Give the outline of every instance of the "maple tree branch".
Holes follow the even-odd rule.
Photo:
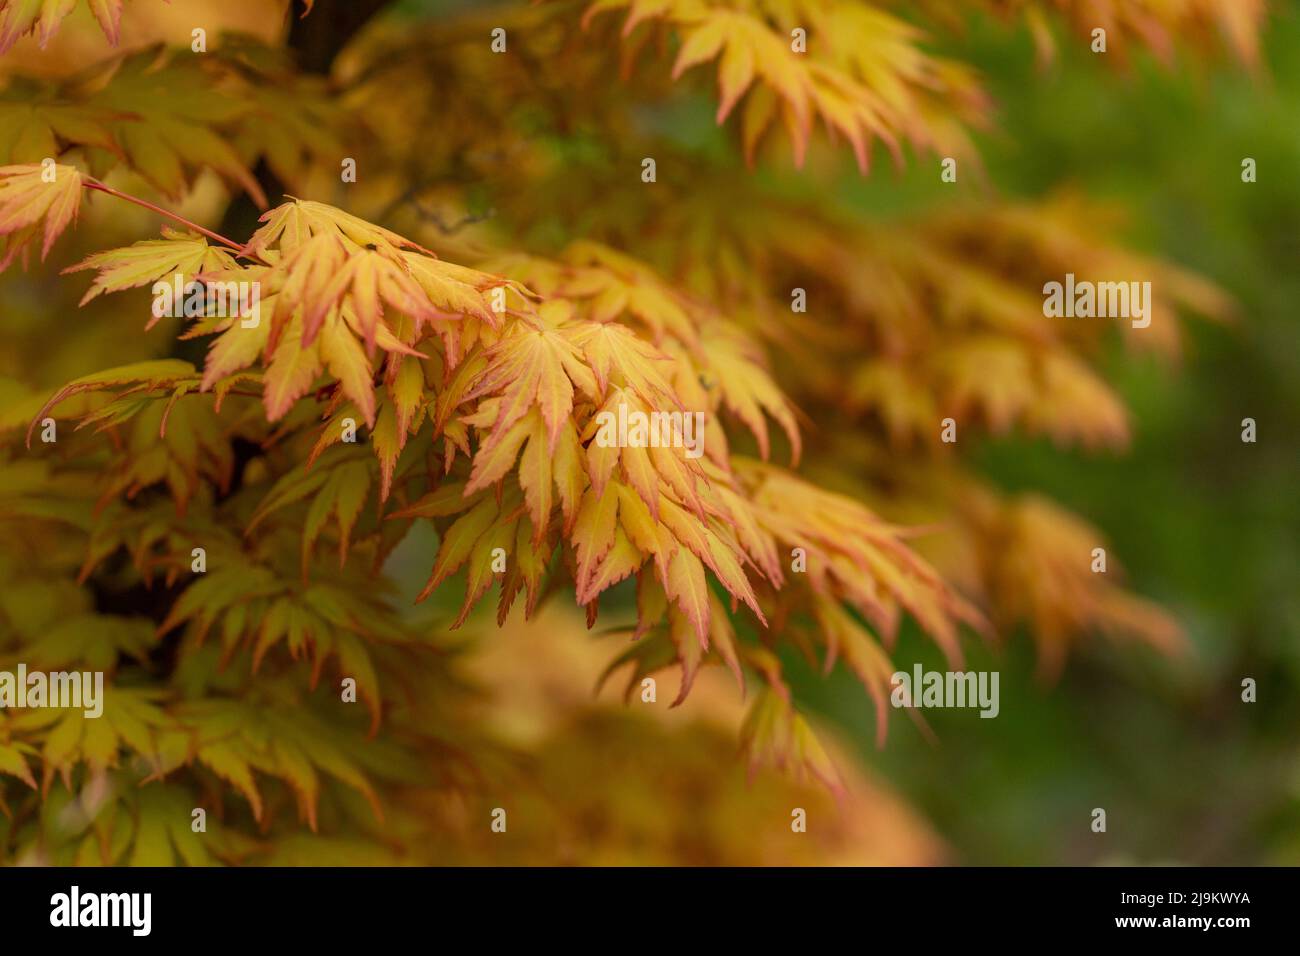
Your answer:
[[[228,247],[242,256],[267,264],[260,257],[249,253],[244,246],[220,234],[162,207],[143,199],[110,187],[95,179],[83,176],[83,184],[86,188],[97,190],[140,206],[172,220],[204,235]]]

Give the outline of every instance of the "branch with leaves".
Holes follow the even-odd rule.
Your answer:
[[[956,667],[970,638],[1028,626],[1045,675],[1058,673],[1070,649],[1096,632],[1134,636],[1171,654],[1181,646],[1173,618],[1075,560],[1103,535],[1048,500],[989,487],[966,454],[935,445],[941,414],[955,414],[972,439],[1026,432],[1081,446],[1123,448],[1132,422],[1099,362],[1113,329],[1049,324],[1041,313],[1041,283],[1066,271],[1159,276],[1151,334],[1124,341],[1175,355],[1182,314],[1230,317],[1232,302],[1198,276],[1123,248],[1100,206],[1067,194],[1011,203],[992,195],[889,221],[843,207],[836,190],[842,160],[866,176],[881,152],[899,167],[945,157],[977,170],[973,134],[993,122],[992,104],[974,69],[935,50],[934,37],[955,28],[949,4],[892,5],[829,0],[597,0],[475,10],[417,25],[393,15],[349,38],[327,75],[306,75],[282,49],[227,35],[204,57],[158,43],[38,78],[7,71],[0,98],[0,270],[47,259],[74,222],[118,203],[166,220],[161,236],[88,254],[62,271],[92,274],[81,304],[154,330],[153,355],[56,384],[0,379],[0,523],[19,546],[2,567],[26,601],[0,601],[0,655],[49,667],[92,666],[107,673],[110,717],[99,723],[65,711],[0,712],[0,842],[15,858],[86,862],[400,860],[399,841],[440,845],[487,772],[514,774],[521,757],[466,717],[479,702],[464,676],[465,632],[482,642],[557,605],[628,640],[602,673],[634,694],[646,679],[676,669],[680,705],[720,669],[747,703],[739,731],[752,768],[781,767],[846,797],[856,780],[813,724],[784,669],[800,655],[826,673],[843,663],[872,697],[882,740],[896,637],[910,618]],[[1238,60],[1254,66],[1262,3],[1103,4],[1112,39],[1127,47],[1204,49],[1217,28]],[[603,420],[659,414],[702,414],[702,451],[600,440]],[[31,34],[42,48],[79,4],[0,0],[0,53]],[[1031,29],[1045,57],[1059,30],[1088,24],[1080,3],[968,4]],[[674,109],[703,100],[717,132],[703,149],[665,131]],[[570,738],[548,738],[554,758],[581,769],[600,730],[594,717]],[[208,227],[237,198],[264,211],[256,228]],[[144,290],[197,290],[194,309],[146,310]],[[219,808],[217,838],[196,841],[185,820],[194,806]],[[121,36],[119,1],[87,2],[111,45]],[[257,289],[253,313],[212,307],[226,288]],[[642,190],[626,186],[646,156],[665,174]],[[306,196],[268,208],[275,180]],[[405,589],[397,571],[415,559],[427,578]],[[360,709],[341,706],[337,686],[350,680]],[[208,190],[220,197],[200,213],[183,205]],[[795,290],[818,304],[815,316],[791,307]],[[510,38],[499,56],[485,48],[498,26]],[[800,169],[774,185],[788,151]]]

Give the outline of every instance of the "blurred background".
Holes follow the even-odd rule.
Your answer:
[[[1181,64],[1176,76],[1143,60],[1120,76],[1098,69],[1083,46],[1061,49],[1054,67],[1034,73],[1029,35],[975,29],[960,49],[981,70],[997,104],[999,130],[977,140],[992,184],[1007,196],[1034,197],[1068,184],[1129,209],[1126,233],[1138,247],[1192,268],[1227,289],[1241,307],[1236,324],[1188,321],[1183,359],[1175,368],[1116,351],[1108,369],[1134,414],[1134,442],[1126,454],[1076,455],[1040,441],[997,440],[981,448],[981,464],[1004,488],[1037,488],[1107,531],[1138,589],[1170,609],[1186,629],[1193,651],[1181,661],[1095,643],[1078,653],[1054,686],[1034,682],[1030,641],[1014,634],[1001,655],[976,656],[970,666],[1001,670],[1002,717],[988,722],[961,712],[931,712],[940,744],[932,748],[907,720],[894,721],[883,752],[872,746],[870,707],[846,678],[838,688],[813,678],[800,687],[836,722],[866,728],[855,737],[860,753],[925,814],[962,862],[984,864],[1111,863],[1300,864],[1300,458],[1296,440],[1300,414],[1300,27],[1294,5],[1277,4],[1266,36],[1263,80]],[[927,173],[845,180],[845,200],[879,211],[935,203],[942,187]],[[942,669],[933,647],[912,633],[894,657],[900,668],[915,660]],[[1079,793],[1108,811],[1108,834],[1094,836],[1079,817]],[[1260,425],[1257,444],[1241,443],[1241,420],[1249,416]],[[1258,703],[1242,703],[1240,682],[1249,676],[1259,684]],[[1240,181],[1245,156],[1258,162],[1258,183]]]

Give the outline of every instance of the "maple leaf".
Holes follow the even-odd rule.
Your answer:
[[[1222,43],[1244,64],[1253,68],[1258,66],[1258,35],[1267,14],[1267,5],[1261,0],[1195,0],[1182,4],[1169,5],[1146,0],[1108,6],[1101,17],[1089,5],[1078,0],[1061,0],[1048,4],[1038,0],[1019,0],[1011,5],[996,4],[995,12],[1004,17],[1022,16],[1033,34],[1040,61],[1049,63],[1054,56],[1056,44],[1049,18],[1056,15],[1079,35],[1090,38],[1094,29],[1101,27],[1110,35],[1120,66],[1128,62],[1128,42],[1145,45],[1166,67],[1172,66],[1177,41],[1204,49]]]
[[[46,796],[57,775],[70,790],[74,767],[84,762],[93,769],[118,766],[124,749],[154,761],[158,760],[161,738],[165,733],[181,733],[178,723],[159,705],[167,696],[157,690],[122,687],[106,681],[103,690],[103,712],[99,718],[87,718],[82,708],[53,708],[27,711],[12,721],[10,729],[40,743],[40,758],[42,765],[41,792]]]
[[[302,569],[305,580],[312,549],[326,523],[332,519],[337,522],[340,568],[346,559],[352,530],[369,494],[371,475],[364,456],[350,449],[335,447],[317,460],[283,475],[265,495],[245,527],[245,534],[250,535],[272,514],[309,497],[311,501],[302,528]]]
[[[197,234],[163,228],[163,239],[139,241],[128,247],[94,254],[64,270],[65,274],[94,268],[98,274],[80,304],[84,305],[105,292],[116,292],[164,280],[169,284],[178,275],[183,284],[202,274],[237,268],[236,260],[227,251],[210,245],[205,238]]]
[[[264,377],[264,403],[268,420],[274,422],[286,415],[296,400],[310,390],[322,368],[319,341],[304,345],[300,321],[295,316],[275,348]]]
[[[1039,675],[1048,680],[1058,677],[1071,646],[1086,633],[1097,632],[1140,639],[1170,655],[1186,648],[1182,628],[1169,613],[1141,598],[1126,594],[1115,581],[1121,572],[1112,556],[1105,574],[1095,573],[1088,558],[1106,538],[1095,528],[1039,495],[1024,495],[1002,500],[986,490],[977,490],[966,504],[968,518],[989,559],[986,585],[999,613],[1007,623],[1029,622],[1039,650]]]
[[[217,336],[209,348],[200,387],[203,392],[218,387],[218,383],[229,380],[264,356],[268,348],[271,329],[271,322],[259,321],[249,329],[243,321],[233,318],[223,322],[227,327],[223,330],[218,327]]]
[[[341,149],[338,138],[339,110],[322,80],[299,76],[281,52],[247,39],[226,36],[220,48],[196,59],[187,51],[167,51],[161,44],[123,56],[114,56],[70,77],[17,76],[0,93],[0,160],[10,163],[39,162],[46,158],[74,154],[99,178],[122,166],[143,177],[164,194],[175,197],[196,184],[198,172],[210,169],[264,207],[267,201],[249,170],[263,159],[284,183],[300,183],[305,173]]]
[[[51,38],[58,30],[63,20],[77,5],[78,0],[0,0],[0,55],[6,53],[21,37],[30,33],[37,34],[40,47],[44,49]],[[119,41],[122,0],[87,0],[87,4],[110,44],[116,45]]]
[[[575,385],[592,398],[597,396],[597,379],[585,363],[573,336],[558,330],[544,329],[533,330],[517,327],[514,333],[499,340],[487,354],[488,364],[478,381],[465,398],[470,401],[487,395],[499,395],[498,414],[492,425],[493,438],[485,445],[485,451],[492,449],[532,406],[539,408],[547,432],[548,450],[553,452],[562,426],[573,410]]]
[[[803,716],[796,711],[790,701],[788,687],[778,689],[765,689],[756,695],[741,731],[743,745],[748,754],[751,775],[761,766],[767,765],[789,770],[797,775],[810,776],[837,793],[843,793],[843,782],[823,746]]]
[[[300,813],[314,831],[317,825],[317,805],[322,771],[365,796],[377,820],[384,819],[379,797],[365,773],[350,759],[345,750],[323,733],[317,716],[299,711],[261,708],[237,701],[207,700],[188,705],[182,712],[185,719],[198,728],[194,759],[227,781],[246,797],[256,819],[262,819],[265,805],[255,777],[255,771],[285,780],[298,795]]]
[[[26,761],[26,756],[35,752],[30,746],[20,743],[14,744],[6,744],[0,745],[0,772],[16,777],[34,790],[37,789],[37,784]]]
[[[65,399],[89,391],[94,391],[130,385],[129,394],[146,390],[170,392],[179,387],[197,382],[197,372],[190,363],[172,358],[131,364],[81,377],[59,389],[40,409],[29,426],[27,437],[28,444],[37,422]]]
[[[167,196],[178,200],[187,187],[186,167],[209,168],[247,192],[260,208],[268,202],[260,186],[231,144],[221,134],[221,127],[237,122],[253,109],[249,99],[232,95],[211,77],[202,58],[172,57],[159,45],[103,64],[90,81],[86,101],[102,111],[117,147],[129,165]]]
[[[809,558],[807,572],[803,577],[816,595],[852,604],[891,645],[897,630],[899,606],[910,612],[955,664],[963,658],[956,632],[959,622],[987,633],[988,625],[979,610],[948,587],[935,569],[903,543],[902,530],[880,519],[853,499],[821,490],[773,466],[739,461],[736,469],[747,487],[758,527],[788,549],[801,547]]]
[[[495,265],[517,276],[545,298],[563,299],[592,324],[574,327],[571,338],[580,348],[595,377],[599,396],[605,397],[611,378],[616,386],[630,386],[647,405],[716,411],[723,406],[737,415],[754,435],[763,458],[770,452],[765,413],[777,421],[786,433],[796,462],[801,445],[793,409],[770,376],[758,347],[706,304],[681,293],[643,262],[598,243],[583,241],[568,246],[560,263],[534,258],[505,258]],[[707,446],[720,462],[725,462],[726,435],[710,420]],[[648,342],[624,324],[642,326],[652,341]],[[554,301],[542,306],[543,316]]]
[[[272,330],[266,345],[276,350],[267,371],[268,416],[277,420],[309,388],[321,366],[326,366],[373,427],[377,410],[369,357],[378,349],[419,358],[421,354],[403,342],[433,328],[450,335],[444,326],[467,317],[497,324],[482,296],[486,291],[506,284],[506,280],[436,260],[412,241],[325,204],[293,200],[264,214],[263,224],[244,248],[244,254],[267,264],[252,270],[270,307]],[[364,340],[364,353],[356,340]]]
[[[41,256],[43,260],[58,237],[76,217],[80,205],[82,182],[80,172],[73,167],[51,164],[0,166],[0,235],[4,240],[4,254],[0,262],[0,271],[4,270],[36,234],[38,224],[44,220]]]
[[[77,102],[53,89],[26,82],[16,82],[0,92],[0,164],[39,163],[43,158],[60,156],[71,146],[93,146],[110,153],[116,147],[108,122],[110,118],[102,110]]]
[[[917,147],[969,153],[965,135],[957,126],[925,121],[928,105],[940,89],[961,121],[979,124],[988,106],[971,73],[919,49],[920,32],[886,12],[838,0],[806,0],[789,8],[734,9],[731,5],[695,0],[604,0],[591,4],[582,18],[584,28],[600,13],[626,7],[629,12],[622,31],[625,37],[646,21],[658,20],[672,26],[682,38],[671,74],[674,80],[693,67],[717,59],[718,98],[717,123],[723,123],[746,94],[750,95],[741,124],[746,155],[751,157],[758,142],[779,115],[789,133],[797,164],[803,164],[815,115],[850,144],[861,172],[867,173],[872,139],[882,139],[898,159],[900,139],[905,136]],[[792,49],[789,31],[797,25],[826,40],[798,53]]]

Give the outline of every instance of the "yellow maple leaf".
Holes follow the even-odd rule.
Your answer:
[[[4,254],[0,262],[0,271],[4,270],[36,234],[37,225],[44,219],[41,258],[45,258],[54,242],[75,218],[80,206],[82,181],[80,172],[74,167],[59,165],[50,162],[39,165],[17,165],[0,167],[0,237],[4,237]]]

